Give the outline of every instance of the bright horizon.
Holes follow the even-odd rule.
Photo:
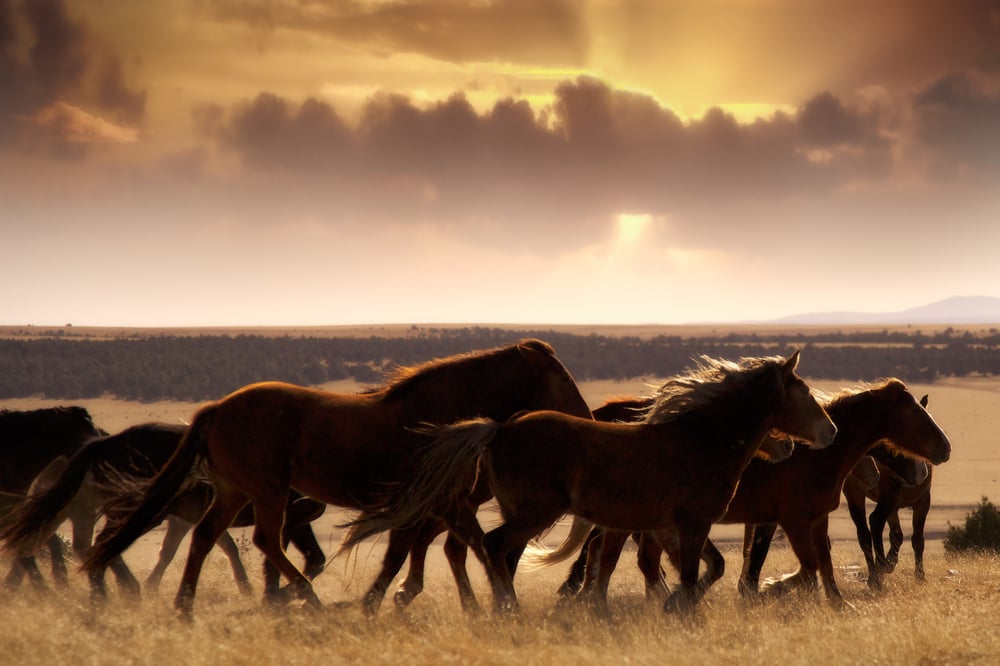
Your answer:
[[[363,1],[326,4],[287,1],[126,3],[9,0],[0,4],[0,229],[0,324],[48,326],[278,326],[453,323],[558,324],[676,324],[760,321],[817,311],[894,312],[955,296],[1000,295],[1000,8],[994,0],[839,1],[741,0],[616,3],[597,0],[551,2]]]

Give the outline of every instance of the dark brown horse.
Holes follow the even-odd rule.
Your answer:
[[[13,504],[17,497],[26,495],[35,478],[57,457],[72,454],[90,438],[104,434],[95,426],[86,408],[77,406],[22,411],[0,410],[0,491],[6,495],[3,505]],[[35,585],[43,586],[44,582],[32,557],[19,557],[5,582],[12,587],[19,583],[25,572],[29,573]],[[53,576],[62,586],[68,581],[61,541],[54,535],[47,542],[50,550]],[[5,509],[0,505],[0,515]]]
[[[740,587],[744,594],[756,593],[761,567],[776,524],[781,525],[801,565],[800,571],[784,584],[815,584],[818,570],[831,603],[838,605],[845,603],[835,583],[827,536],[828,514],[838,506],[843,481],[859,461],[882,440],[906,455],[943,463],[951,453],[947,438],[930,416],[899,380],[890,380],[874,388],[844,393],[824,404],[839,432],[833,444],[822,450],[797,449],[787,461],[773,465],[757,460],[750,462],[720,523],[744,523],[748,525]],[[607,534],[594,582],[585,581],[585,590],[592,584],[602,595],[607,586],[606,579],[613,570],[624,541],[620,535]],[[699,584],[706,589],[722,575],[725,563],[721,554],[709,544],[704,557],[709,569]],[[648,587],[657,581],[658,571],[650,569],[644,571]],[[639,562],[659,562],[659,556],[646,551]],[[766,539],[749,537],[755,524],[758,532],[763,532]],[[668,546],[668,555],[676,562],[677,556]],[[656,544],[644,543],[643,548],[656,548]]]
[[[179,424],[146,423],[130,427],[119,433],[91,439],[70,458],[60,457],[46,468],[43,487],[18,503],[0,521],[0,542],[6,550],[18,553],[33,552],[67,517],[73,523],[73,550],[82,558],[90,548],[97,517],[115,505],[116,485],[152,478],[175,451],[187,428]],[[186,488],[174,498],[168,510],[168,528],[157,564],[146,584],[154,589],[183,536],[201,518],[211,501],[212,489],[206,481],[192,479]],[[285,533],[307,558],[307,575],[313,577],[322,570],[326,560],[308,523],[323,513],[325,505],[296,495],[290,501]],[[223,532],[218,543],[229,559],[238,585],[246,592],[251,589],[235,543],[227,532]],[[139,585],[124,561],[118,556],[110,564],[120,587],[127,595],[138,595]],[[93,596],[106,597],[104,572],[94,570],[89,575]],[[266,566],[267,594],[274,595],[278,588],[278,572]],[[233,527],[253,525],[253,512],[248,508],[235,519]]]
[[[914,461],[896,456],[880,455],[876,461],[880,477],[875,485],[866,485],[852,474],[845,483],[843,493],[856,528],[859,544],[865,557],[868,570],[868,586],[876,590],[881,587],[883,573],[892,573],[898,561],[898,555],[903,539],[898,512],[902,508],[912,508],[912,530],[911,543],[914,551],[916,579],[921,581],[925,579],[923,564],[924,530],[931,499],[930,492],[933,468],[922,461]],[[884,550],[882,535],[886,521],[890,527],[890,549],[887,555]],[[876,504],[869,518],[866,520],[866,498],[872,499]],[[921,399],[921,405],[927,407],[927,395]]]
[[[518,415],[503,424],[484,418],[441,428],[434,443],[421,458],[412,483],[374,514],[358,522],[344,546],[374,532],[419,521],[429,514],[441,515],[484,562],[498,608],[506,611],[517,606],[512,570],[529,540],[542,532],[566,512],[577,517],[566,542],[551,555],[551,562],[565,559],[581,545],[593,524],[626,531],[669,530],[679,545],[682,589],[666,601],[665,608],[690,607],[699,599],[696,587],[698,561],[712,523],[722,517],[742,471],[772,428],[825,447],[837,430],[795,371],[798,352],[789,358],[746,359],[739,364],[705,358],[703,366],[690,375],[671,379],[661,389],[645,424],[634,425],[603,423],[546,411]],[[478,474],[485,475],[501,509],[505,522],[484,536],[466,497]]]
[[[382,390],[361,394],[338,394],[273,382],[251,385],[199,410],[175,454],[151,484],[138,507],[99,540],[85,566],[89,569],[101,568],[162,515],[197,461],[203,458],[215,492],[213,503],[193,532],[189,554],[174,607],[189,616],[202,563],[215,540],[249,501],[257,519],[253,542],[289,580],[294,592],[309,604],[320,604],[308,580],[286,557],[281,542],[281,530],[290,488],[329,504],[360,509],[375,505],[411,476],[414,456],[428,441],[413,430],[422,423],[446,423],[476,415],[502,419],[525,409],[552,408],[587,417],[591,414],[573,380],[548,344],[530,339],[511,346],[439,360],[401,373],[398,379]]]
[[[655,397],[623,397],[609,400],[591,412],[595,420],[614,423],[641,423],[654,405]],[[596,562],[603,544],[604,528],[594,527],[590,532],[568,574],[567,578],[558,591],[561,597],[570,598],[580,590],[584,582],[588,557],[594,557]],[[647,579],[647,597],[664,600],[669,592],[659,564],[661,552],[658,548],[648,548],[640,547],[638,551],[639,567],[644,572],[658,570],[660,574],[655,581]],[[783,461],[791,455],[795,448],[793,439],[766,437],[755,457],[774,463]],[[641,533],[633,533],[632,538],[642,547]],[[651,556],[656,559],[651,562],[646,562],[642,559]],[[607,607],[599,606],[599,610],[606,610]],[[606,589],[602,596],[606,599]]]

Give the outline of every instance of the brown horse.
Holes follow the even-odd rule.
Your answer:
[[[190,615],[201,566],[214,541],[249,501],[257,516],[253,542],[290,582],[293,591],[309,604],[320,604],[308,580],[287,558],[281,545],[281,530],[290,488],[333,505],[362,509],[375,505],[411,476],[414,455],[427,439],[413,431],[420,423],[446,423],[476,415],[502,419],[525,409],[551,408],[589,417],[589,410],[571,376],[548,344],[530,339],[511,346],[439,360],[401,373],[397,380],[384,389],[364,394],[338,394],[273,382],[251,385],[199,410],[174,456],[154,479],[139,506],[97,543],[84,567],[98,569],[123,550],[164,512],[196,462],[203,457],[215,492],[213,503],[193,532],[189,554],[174,606],[184,615]]]
[[[419,521],[429,514],[442,515],[485,564],[498,610],[516,608],[512,569],[529,541],[567,512],[577,516],[567,541],[552,554],[551,562],[563,560],[583,543],[592,523],[627,531],[669,530],[680,546],[682,589],[666,601],[665,608],[689,608],[699,599],[696,587],[698,560],[712,524],[722,516],[743,470],[772,428],[823,446],[831,442],[837,429],[794,371],[799,352],[788,358],[745,359],[739,364],[705,358],[702,367],[687,376],[671,379],[661,389],[645,424],[634,425],[603,423],[546,411],[518,415],[504,423],[480,419],[440,428],[435,442],[420,459],[413,481],[378,512],[356,523],[344,546],[374,532]],[[485,475],[501,509],[505,522],[484,536],[466,497],[478,473]]]
[[[915,576],[920,582],[925,579],[923,564],[924,528],[930,505],[930,491],[933,468],[922,461],[915,462],[905,458],[881,455],[876,461],[880,477],[875,485],[866,485],[851,475],[844,484],[843,493],[856,528],[859,544],[865,557],[868,570],[868,586],[876,590],[881,587],[883,573],[892,573],[898,561],[898,555],[903,539],[898,513],[901,508],[912,508],[912,544],[915,561]],[[882,533],[887,520],[890,527],[890,550],[887,555],[884,551]],[[870,516],[866,521],[866,497],[877,503]],[[921,399],[921,405],[927,407],[927,395]]]
[[[41,487],[19,502],[0,521],[0,542],[6,550],[19,553],[32,552],[67,518],[73,523],[73,550],[82,558],[90,548],[97,517],[115,504],[116,486],[153,477],[175,451],[188,427],[178,424],[148,423],[129,427],[119,433],[91,439],[70,458],[60,457],[47,467],[35,484]],[[146,583],[150,589],[155,588],[183,536],[201,517],[211,501],[212,487],[202,480],[193,480],[170,504],[167,530],[157,564]],[[297,496],[290,499],[286,534],[307,557],[307,574],[310,578],[322,571],[326,560],[308,523],[323,513],[326,505]],[[217,542],[229,559],[238,585],[245,592],[251,591],[249,582],[235,543],[226,531]],[[110,564],[122,592],[136,597],[139,592],[138,582],[122,559],[118,556]],[[90,571],[91,593],[98,599],[106,596],[104,571]],[[273,595],[278,589],[278,572],[266,566],[267,593]],[[253,525],[253,511],[248,509],[238,515],[233,527]]]
[[[85,408],[77,406],[22,411],[0,410],[0,492],[5,495],[0,512],[26,494],[37,476],[57,457],[74,453],[88,439],[102,434]],[[16,586],[27,571],[36,587],[45,585],[32,556],[19,557],[5,582],[8,587]],[[67,583],[67,575],[61,541],[54,535],[47,542],[51,556],[53,576],[61,586]]]
[[[878,386],[865,390],[844,392],[824,405],[839,430],[834,444],[820,451],[797,449],[789,459],[774,465],[752,460],[743,473],[735,494],[719,523],[744,523],[748,525],[740,587],[744,594],[755,594],[763,560],[776,524],[781,524],[802,568],[786,584],[816,584],[816,571],[820,573],[829,600],[836,606],[845,603],[835,583],[827,537],[828,514],[837,507],[844,479],[861,459],[883,439],[905,455],[942,462],[950,456],[950,445],[947,438],[930,416],[899,380],[890,380]],[[586,580],[583,589],[593,586],[602,595],[625,540],[619,535],[607,534],[594,581]],[[706,588],[721,577],[725,563],[721,554],[709,543],[703,557],[710,566],[698,586]],[[650,568],[644,571],[648,587],[654,585],[659,572]],[[658,551],[643,553],[639,562],[659,562]],[[755,523],[758,531],[765,530],[766,542],[750,537]],[[658,548],[655,542],[651,544],[644,539],[643,549]],[[673,562],[678,555],[668,546],[667,552]],[[671,544],[661,536],[659,542]]]
[[[650,397],[625,397],[609,400],[603,405],[591,411],[596,421],[626,423],[641,423],[654,404],[656,398]],[[594,527],[589,534],[558,593],[562,598],[570,598],[580,590],[584,582],[588,557],[597,557],[603,545],[604,528]],[[639,547],[638,554],[640,571],[659,570],[659,575],[656,581],[647,580],[647,596],[651,598],[665,599],[668,591],[659,562],[661,554],[659,550]],[[795,448],[793,440],[785,438],[766,437],[755,457],[774,463],[783,461],[791,455]],[[633,539],[641,546],[641,533],[632,533]],[[644,562],[643,558],[651,555],[656,559],[652,562]]]

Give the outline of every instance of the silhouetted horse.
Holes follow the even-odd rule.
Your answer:
[[[20,502],[0,522],[0,540],[6,550],[22,553],[32,552],[68,517],[73,525],[73,549],[83,559],[91,545],[95,523],[99,515],[107,510],[114,517],[115,485],[153,477],[174,452],[187,428],[179,424],[148,423],[130,427],[117,434],[92,439],[68,459],[60,457],[42,473],[48,477],[42,487]],[[155,587],[184,534],[201,518],[211,501],[212,489],[204,480],[189,479],[187,486],[173,501],[168,509],[168,528],[156,567],[147,582],[151,589]],[[290,501],[299,500],[294,507],[290,503],[285,532],[307,557],[307,569],[313,576],[323,569],[325,559],[308,522],[323,513],[325,505],[295,496]],[[250,591],[249,582],[235,543],[227,532],[223,532],[218,543],[229,559],[237,582],[244,591]],[[140,587],[128,567],[119,556],[109,562],[119,585],[126,594],[137,595]],[[97,598],[106,596],[103,569],[89,572],[92,591]],[[249,508],[236,517],[233,527],[253,525],[253,513]],[[267,577],[271,594],[277,591],[278,575],[274,570]]]
[[[309,604],[320,604],[309,582],[286,557],[281,542],[281,527],[290,488],[329,504],[362,509],[379,504],[387,493],[410,479],[415,454],[428,440],[412,430],[422,423],[444,423],[479,414],[502,420],[524,409],[554,408],[588,417],[590,413],[573,380],[550,346],[538,340],[527,340],[511,346],[438,360],[401,372],[397,380],[382,390],[360,394],[337,394],[275,382],[251,385],[199,410],[174,456],[154,479],[138,507],[99,540],[85,566],[92,570],[104,566],[164,513],[197,461],[203,458],[216,494],[213,503],[194,531],[190,551],[174,606],[184,615],[190,615],[201,565],[213,543],[248,501],[253,505],[257,522],[253,542],[291,582],[292,589]]]
[[[748,525],[744,548],[744,565],[739,587],[744,594],[756,593],[761,568],[777,523],[781,525],[801,565],[799,572],[785,581],[784,585],[802,584],[815,586],[818,570],[831,603],[838,605],[845,603],[835,583],[827,536],[828,514],[838,506],[844,480],[862,457],[883,440],[900,452],[936,462],[948,460],[951,444],[930,416],[899,380],[890,380],[874,388],[840,394],[824,405],[839,430],[834,444],[822,450],[797,449],[789,459],[779,464],[751,461],[744,471],[734,496],[719,523],[744,523]],[[607,586],[606,579],[614,568],[625,538],[608,533],[605,537],[604,547],[593,584],[587,579],[585,586],[595,585],[602,595]],[[723,574],[725,561],[709,542],[709,550],[703,556],[709,566],[699,585],[705,589]],[[648,587],[656,582],[658,572],[650,569],[645,572]],[[659,557],[646,553],[639,561],[658,561]],[[678,558],[661,536],[672,562]],[[763,537],[752,538],[754,524]],[[614,544],[608,542],[614,535],[619,537]]]
[[[923,564],[924,530],[931,499],[930,491],[933,468],[924,462],[890,455],[880,455],[877,459],[879,477],[877,485],[867,486],[851,476],[845,483],[843,491],[852,519],[856,527],[859,544],[865,557],[868,570],[868,586],[874,589],[880,588],[883,574],[892,572],[898,561],[898,555],[903,539],[898,513],[901,508],[912,508],[912,532],[911,543],[914,551],[916,579],[921,581],[925,579]],[[887,520],[890,527],[890,549],[888,555],[884,551],[882,533]],[[866,497],[877,503],[866,521]],[[921,399],[921,405],[927,407],[927,395]]]
[[[674,378],[663,385],[645,423],[636,425],[603,423],[548,411],[523,414],[501,423],[488,419],[477,419],[437,429],[435,442],[419,460],[413,480],[376,512],[356,522],[344,546],[379,531],[418,522],[428,515],[441,515],[484,563],[499,610],[516,608],[512,571],[528,541],[566,513],[575,514],[574,524],[565,543],[542,559],[549,563],[565,559],[581,545],[593,524],[626,531],[669,530],[679,549],[682,588],[666,601],[665,608],[690,607],[701,597],[696,586],[698,561],[713,522],[721,518],[743,470],[772,428],[825,447],[837,430],[795,371],[798,352],[789,358],[745,359],[738,364],[703,357],[703,366],[688,376]],[[505,522],[484,536],[467,497],[478,474],[485,475],[502,511]]]
[[[26,494],[36,477],[57,457],[72,454],[89,438],[103,434],[95,425],[86,409],[78,406],[71,406],[22,411],[0,410],[0,491],[7,496],[0,503],[0,515],[20,497]],[[24,556],[17,559],[5,582],[8,587],[16,586],[27,571],[36,585],[45,586],[33,557]],[[47,542],[50,550],[53,576],[59,584],[66,584],[67,576],[62,545],[58,537],[54,535]]]

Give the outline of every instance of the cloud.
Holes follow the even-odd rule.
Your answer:
[[[2,0],[0,4],[0,97],[0,145],[13,142],[26,127],[32,134],[27,145],[36,145],[38,128],[59,124],[62,130],[49,136],[54,139],[66,138],[78,148],[94,139],[107,140],[124,125],[136,127],[144,120],[146,92],[132,88],[126,81],[121,61],[91,34],[84,22],[71,16],[65,4],[59,0],[36,0],[18,3]],[[118,131],[118,141],[129,133]],[[25,124],[23,118],[34,118],[33,122]],[[91,118],[84,121],[82,114]]]
[[[378,54],[405,52],[416,53],[449,62],[492,61],[561,66],[583,64],[588,46],[582,14],[584,3],[577,0],[549,0],[545,2],[469,2],[462,0],[417,0],[409,2],[363,2],[347,0],[334,3],[310,3],[258,0],[249,2],[215,2],[208,12],[216,19],[250,26],[259,40],[278,28],[313,33],[360,46]]]
[[[993,175],[1000,173],[1000,95],[995,87],[991,93],[986,83],[967,73],[954,73],[942,77],[925,88],[914,98],[913,103],[917,137],[925,148],[934,155],[936,168],[952,173],[957,169],[972,168]]]
[[[79,108],[63,102],[56,102],[38,110],[23,120],[44,134],[47,139],[60,143],[79,144],[104,143],[131,143],[138,140],[138,131],[134,128],[115,124],[86,112]]]

